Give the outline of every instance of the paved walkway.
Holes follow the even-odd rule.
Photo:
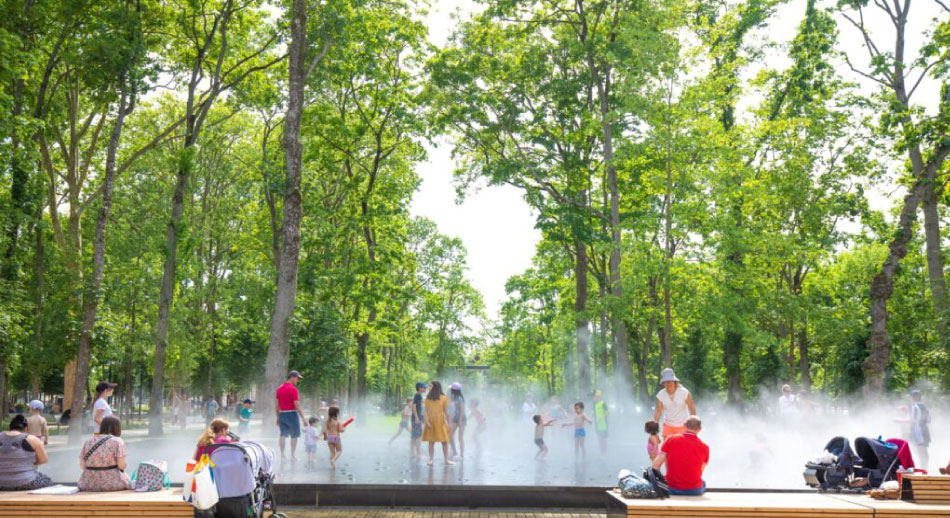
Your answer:
[[[451,509],[418,511],[412,510],[399,510],[368,508],[347,508],[345,509],[330,509],[312,510],[292,509],[284,511],[289,518],[605,518],[605,512],[556,511],[548,510],[544,512],[528,510],[480,510],[476,511]]]

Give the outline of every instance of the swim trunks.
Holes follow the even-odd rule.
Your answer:
[[[544,445],[544,441],[543,438],[536,438],[535,440],[534,438],[534,442],[538,447],[542,447]]]
[[[574,434],[575,438],[584,438],[586,435],[586,430],[583,428],[576,428]]]

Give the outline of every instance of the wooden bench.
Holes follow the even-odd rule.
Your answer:
[[[950,476],[940,475],[917,475],[909,474],[903,476],[903,483],[910,486],[914,502],[924,504],[950,504]]]
[[[0,492],[0,517],[6,518],[34,516],[74,518],[139,518],[143,517],[194,518],[194,508],[182,500],[180,488],[153,492],[139,492],[129,491],[100,493],[82,492],[71,495],[33,495],[26,491],[12,492]]]
[[[874,518],[874,512],[871,508],[846,501],[830,498],[822,494],[814,493],[775,493],[707,492],[704,496],[692,497],[673,497],[665,500],[651,499],[624,499],[617,490],[608,491],[608,515],[612,517],[667,518]]]

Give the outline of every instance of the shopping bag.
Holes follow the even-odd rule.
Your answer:
[[[219,497],[213,473],[213,464],[203,456],[201,460],[194,470],[193,501],[193,505],[199,510],[210,510],[218,503]]]

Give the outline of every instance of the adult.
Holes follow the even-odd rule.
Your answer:
[[[782,394],[778,400],[778,404],[779,414],[786,417],[791,418],[797,417],[799,413],[799,402],[798,397],[794,394],[790,385],[786,384],[781,388]]]
[[[666,479],[670,494],[693,496],[702,495],[706,489],[706,485],[702,478],[703,473],[709,461],[709,447],[699,439],[698,435],[701,430],[701,421],[698,416],[692,415],[685,421],[685,432],[668,437],[661,446],[661,453],[653,460],[653,468],[660,469],[665,463],[667,467]]]
[[[82,491],[98,492],[126,490],[130,488],[130,478],[124,471],[127,466],[127,448],[121,437],[121,424],[119,419],[114,416],[109,416],[101,420],[99,435],[89,438],[84,444],[80,453],[80,467],[82,471],[77,486]]]
[[[442,443],[444,461],[447,466],[455,464],[449,460],[448,452],[449,430],[448,399],[443,393],[440,381],[432,381],[424,403],[424,427],[422,441],[428,442],[429,466],[433,465],[435,442]]]
[[[608,407],[604,400],[600,390],[595,390],[593,397],[594,404],[593,407],[595,432],[597,433],[601,456],[606,458],[608,430],[608,416],[609,412]]]
[[[672,368],[664,368],[661,373],[661,382],[664,388],[656,395],[656,409],[652,420],[660,423],[660,417],[663,416],[662,427],[662,435],[664,439],[676,434],[686,432],[685,424],[690,415],[694,415],[696,411],[692,397],[689,391],[679,383]]]
[[[112,409],[108,402],[108,398],[112,396],[117,384],[105,381],[102,381],[96,385],[96,398],[93,407],[93,430],[94,434],[100,434],[100,425],[103,419],[113,415]]]
[[[285,452],[286,439],[290,437],[291,463],[296,461],[295,453],[297,441],[301,434],[301,422],[307,427],[307,421],[299,399],[299,393],[296,387],[303,378],[298,371],[293,370],[288,373],[285,383],[276,390],[276,407],[277,411],[276,422],[279,428],[279,445],[282,461],[286,461]]]
[[[205,408],[205,414],[206,428],[214,420],[218,413],[219,405],[214,396],[212,395],[206,403]]]
[[[462,393],[462,385],[458,382],[454,382],[450,387],[450,400],[449,415],[450,419],[449,430],[451,448],[453,457],[464,457],[464,433],[467,422],[466,409],[464,397]],[[456,448],[456,432],[458,441],[458,448]]]
[[[9,431],[0,434],[0,491],[17,490],[30,490],[42,488],[52,485],[52,480],[47,476],[37,471],[38,466],[46,463],[48,459],[45,449],[40,439],[27,433],[27,423],[25,417],[21,414],[16,414],[9,424]]]
[[[537,407],[533,400],[532,394],[526,393],[524,401],[521,407],[521,413],[524,419],[528,420],[533,422],[533,417],[537,412]]]
[[[928,469],[929,463],[929,445],[931,441],[930,425],[931,417],[929,410],[922,401],[922,395],[920,391],[915,389],[910,392],[911,405],[910,410],[911,438],[911,442],[914,446],[915,456],[918,461],[916,464],[923,469]]]
[[[424,416],[424,408],[423,403],[427,385],[423,382],[417,382],[415,385],[416,391],[412,400],[412,410],[410,440],[410,458],[421,458],[421,440],[423,432]]]

